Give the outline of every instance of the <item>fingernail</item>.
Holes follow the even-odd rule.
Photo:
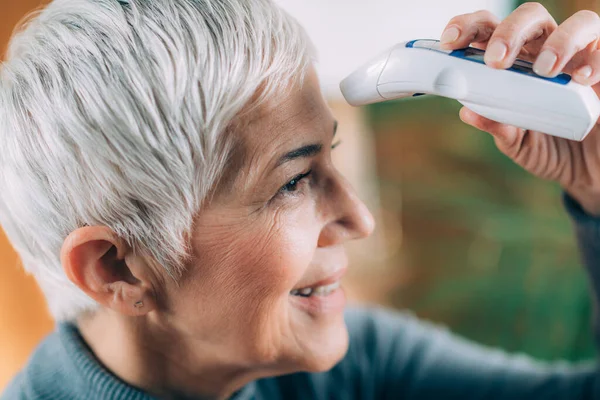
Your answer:
[[[486,63],[494,62],[498,62],[502,61],[505,57],[507,53],[508,49],[506,45],[499,41],[495,41],[487,47],[484,57]]]
[[[455,27],[450,27],[444,31],[439,41],[443,44],[449,44],[455,41],[459,38],[460,34],[459,28]]]
[[[591,66],[587,65],[578,70],[576,73],[578,76],[584,79],[588,79],[592,74],[593,71]]]
[[[544,50],[538,57],[533,66],[534,72],[539,75],[548,75],[554,67],[558,59],[556,54],[552,51],[548,50]]]

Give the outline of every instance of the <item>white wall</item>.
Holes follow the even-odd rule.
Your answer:
[[[420,38],[439,38],[445,25],[453,16],[483,9],[488,9],[500,17],[506,16],[512,8],[513,1],[507,0],[416,0],[412,1],[400,0],[274,0],[299,20],[315,43],[319,53],[319,62],[317,66],[325,94],[331,98],[340,98],[338,84],[346,75],[372,57],[398,42]]]

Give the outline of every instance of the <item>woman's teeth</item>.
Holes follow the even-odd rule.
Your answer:
[[[309,297],[313,295],[320,296],[327,296],[336,290],[340,287],[340,281],[336,281],[336,282],[328,285],[320,286],[313,288],[306,288],[294,290],[290,292],[291,295],[305,297]]]

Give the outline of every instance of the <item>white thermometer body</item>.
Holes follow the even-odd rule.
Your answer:
[[[554,78],[546,78],[536,75],[527,61],[519,60],[509,69],[501,70],[488,67],[483,60],[484,51],[472,47],[453,51],[441,49],[439,40],[415,40],[396,45],[374,60],[360,68],[343,80],[340,86],[344,96],[351,105],[357,106],[425,94],[431,94],[455,99],[477,113],[495,121],[572,140],[581,141],[593,128],[600,115],[600,101],[592,88],[575,83],[568,74],[561,74]]]

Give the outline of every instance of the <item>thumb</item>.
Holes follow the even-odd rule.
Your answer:
[[[516,157],[519,153],[526,130],[497,122],[484,117],[465,107],[463,107],[459,114],[462,121],[480,130],[490,133],[494,138],[496,145],[501,152],[512,158]]]

